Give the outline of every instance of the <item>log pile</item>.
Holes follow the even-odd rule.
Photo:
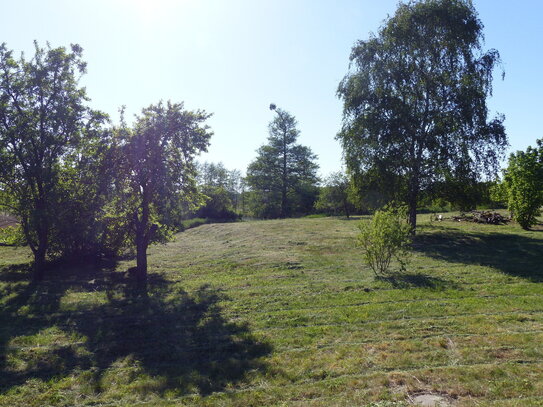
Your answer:
[[[491,224],[496,225],[505,224],[511,220],[497,212],[485,211],[473,211],[469,214],[462,213],[460,216],[453,216],[452,219],[456,221],[465,221],[478,223]]]

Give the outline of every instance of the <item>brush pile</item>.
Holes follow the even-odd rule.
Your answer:
[[[459,216],[453,216],[452,219],[456,221],[465,221],[478,223],[491,224],[496,225],[505,224],[510,221],[510,219],[497,212],[485,211],[473,211],[468,214],[463,213]]]

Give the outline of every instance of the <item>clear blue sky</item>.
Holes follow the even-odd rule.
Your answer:
[[[33,39],[56,46],[78,43],[84,48],[84,57],[88,64],[88,72],[83,81],[92,100],[92,107],[105,111],[117,119],[119,106],[127,105],[128,118],[145,106],[160,100],[184,101],[188,109],[202,108],[215,114],[209,122],[215,133],[209,152],[202,159],[216,162],[221,161],[229,168],[245,171],[247,165],[255,156],[255,150],[266,141],[268,123],[274,116],[268,108],[271,101],[297,116],[301,133],[300,142],[311,147],[318,156],[322,175],[341,168],[341,149],[334,137],[341,125],[341,104],[335,94],[339,82],[347,72],[350,49],[356,40],[367,38],[397,6],[396,0],[97,0],[4,0],[1,5],[3,18],[0,27],[0,40],[17,52],[31,53]],[[539,0],[475,0],[474,3],[485,26],[486,47],[500,50],[506,73],[505,81],[501,81],[499,72],[495,73],[494,96],[489,103],[493,111],[504,113],[512,150],[523,149],[543,136],[541,126],[543,87],[542,71],[543,63],[543,3]]]

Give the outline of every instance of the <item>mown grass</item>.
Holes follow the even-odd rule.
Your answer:
[[[454,406],[543,406],[543,231],[523,231],[515,225],[495,226],[447,222],[430,222],[426,215],[420,217],[420,226],[408,272],[377,280],[362,262],[362,254],[355,244],[358,220],[315,218],[202,225],[178,235],[174,242],[150,249],[151,276],[146,294],[136,290],[123,272],[133,263],[52,270],[50,278],[39,284],[28,282],[28,251],[0,246],[0,406],[121,406],[144,405],[252,406],[273,405],[312,406],[405,406],[417,395],[425,393],[440,395]]]

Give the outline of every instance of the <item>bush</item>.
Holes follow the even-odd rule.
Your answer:
[[[510,155],[508,166],[504,173],[504,188],[507,197],[508,207],[514,218],[523,229],[528,229],[532,226],[537,223],[537,218],[540,214],[540,208],[543,203],[543,139],[537,141],[537,148],[528,147],[527,152],[520,151]]]
[[[358,244],[365,250],[364,257],[365,262],[370,266],[376,276],[388,275],[391,261],[394,257],[399,262],[402,270],[404,270],[407,262],[411,240],[411,227],[406,220],[407,207],[403,206],[396,207],[392,205],[387,205],[381,210],[376,211],[373,217],[369,222],[365,221],[360,222],[359,226],[360,232],[358,236]]]
[[[222,187],[204,187],[202,191],[206,196],[206,201],[204,205],[197,210],[195,214],[197,218],[204,218],[225,221],[234,221],[240,219],[240,215],[235,212],[231,197],[231,193]]]

